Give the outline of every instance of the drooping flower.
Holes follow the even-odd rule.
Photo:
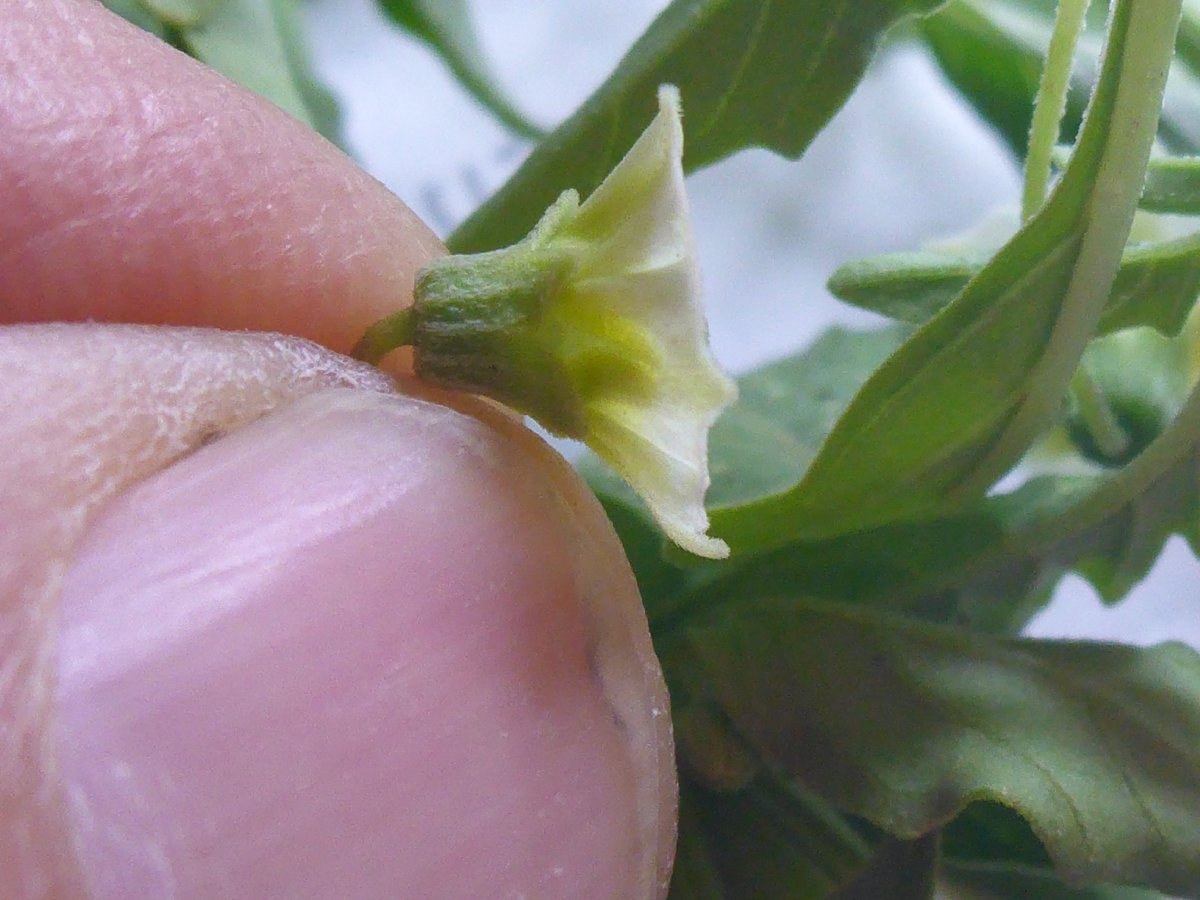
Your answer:
[[[708,486],[707,433],[722,409],[736,397],[735,386],[714,361],[698,296],[698,280],[682,170],[683,139],[678,90],[664,85],[659,91],[659,113],[619,164],[581,206],[574,190],[560,195],[528,237],[511,247],[487,253],[446,257],[432,262],[418,275],[414,306],[376,324],[365,334],[356,354],[374,361],[396,346],[413,344],[416,374],[437,384],[487,395],[533,417],[552,433],[584,441],[641,495],[659,525],[681,547],[704,557],[721,558],[729,552],[724,542],[708,536],[703,498]]]

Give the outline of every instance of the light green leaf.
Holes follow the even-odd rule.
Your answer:
[[[834,296],[847,303],[911,325],[923,325],[947,307],[962,291],[971,278],[978,273],[987,260],[967,256],[918,251],[890,253],[854,260],[839,267],[829,278],[826,286]]]
[[[295,0],[103,0],[106,6],[140,28],[164,40],[272,102],[334,142],[340,144],[340,118],[337,102],[313,72]]]
[[[714,511],[712,529],[736,550],[762,550],[801,537],[831,536],[903,519],[923,517],[961,507],[975,499],[1016,462],[1055,414],[1103,311],[1129,231],[1155,129],[1157,105],[1172,47],[1180,0],[1123,0],[1114,7],[1109,50],[1083,133],[1066,173],[1046,205],[968,285],[954,302],[916,334],[867,382],[829,437],[801,483],[791,490],[761,501]]]
[[[305,0],[270,0],[276,15],[276,24],[290,74],[307,115],[307,123],[328,140],[345,149],[342,132],[342,116],[338,100],[321,80],[312,61],[308,42],[298,4]]]
[[[915,326],[924,324],[952,302],[984,263],[965,257],[925,252],[889,254],[855,261],[838,268],[827,283],[831,292],[843,301]],[[1096,331],[1101,334],[1144,324],[1167,334],[1177,334],[1194,305],[1200,289],[1200,233],[1176,239],[1137,244],[1126,251]],[[1200,189],[1200,167],[1195,185]]]
[[[1011,807],[1029,821],[1067,883],[1079,885],[1129,881],[1183,894],[1200,892],[1200,655],[1179,644],[1141,650],[1117,645],[996,638],[783,595],[745,604],[724,604],[701,612],[660,648],[668,667],[694,696],[707,696],[749,746],[842,809],[865,818],[897,837],[917,838],[951,819],[970,802],[985,799]]]
[[[519,111],[499,86],[486,64],[486,59],[472,23],[468,0],[378,0],[379,5],[398,25],[433,49],[442,59],[465,88],[500,121],[518,135],[535,140],[542,136],[542,130]]]
[[[454,252],[471,252],[505,246],[521,238],[562,191],[573,187],[586,197],[623,155],[652,114],[657,86],[668,82],[680,87],[685,115],[685,165],[690,171],[717,161],[745,147],[762,146],[796,158],[849,95],[861,77],[883,32],[901,16],[930,11],[940,0],[675,0],[638,40],[605,83],[572,116],[540,144],[513,178],[449,238]]]
[[[316,128],[319,119],[329,122],[328,97],[317,102],[322,112],[315,114],[306,101],[306,95],[314,98],[316,81],[308,68],[298,41],[298,31],[290,19],[294,14],[293,0],[214,0],[200,19],[179,26],[179,35],[185,49],[201,61],[280,107],[305,124]]]
[[[1164,213],[1200,215],[1200,156],[1180,156],[1151,159],[1140,203],[1143,209]]]

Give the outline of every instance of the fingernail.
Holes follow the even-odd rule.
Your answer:
[[[94,897],[633,897],[643,892],[628,880],[637,857],[637,760],[590,666],[588,624],[555,498],[510,443],[473,418],[421,400],[332,391],[309,397],[211,444],[125,493],[94,523],[68,573],[62,596],[56,745],[79,857]]]

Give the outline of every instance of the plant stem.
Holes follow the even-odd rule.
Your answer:
[[[1030,227],[1036,226],[1043,216],[1074,218],[1062,239],[1077,242],[1072,272],[1042,357],[1029,376],[1027,391],[1000,439],[954,491],[959,501],[980,495],[1019,458],[1039,431],[1054,417],[1095,331],[1114,282],[1136,209],[1158,123],[1183,0],[1116,0],[1111,12],[1101,72],[1072,156],[1054,196],[1041,208]]]
[[[1118,422],[1106,397],[1089,372],[1086,363],[1081,363],[1072,382],[1072,393],[1075,399],[1080,417],[1097,448],[1106,460],[1112,461],[1121,459],[1130,447],[1130,438]]]
[[[373,364],[377,362],[390,351],[412,343],[415,329],[415,319],[412,307],[407,307],[396,312],[370,326],[351,352],[354,357]]]
[[[1025,167],[1021,209],[1022,221],[1028,220],[1040,207],[1045,197],[1051,169],[1051,157],[1059,136],[1061,121],[1065,112],[1071,71],[1079,37],[1082,31],[1089,0],[1060,0],[1034,107]]]

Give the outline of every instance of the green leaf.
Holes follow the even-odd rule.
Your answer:
[[[959,508],[977,498],[1015,463],[1054,416],[1102,313],[1127,238],[1155,130],[1156,111],[1171,51],[1180,0],[1123,1],[1115,5],[1105,66],[1080,140],[1062,181],[1041,211],[994,257],[948,308],[919,331],[869,379],[834,429],[802,481],[792,490],[761,501],[714,511],[712,532],[727,540],[734,552],[776,547],[800,536],[828,536]]]
[[[852,881],[871,861],[873,849],[843,818],[820,799],[778,777],[765,774],[740,790],[728,792],[710,790],[687,776],[681,782],[680,851],[670,896],[690,899],[696,896],[790,900],[821,900]]]
[[[829,278],[829,290],[843,301],[912,325],[923,325],[951,303],[983,265],[978,261],[961,255],[951,256],[925,252],[889,254],[858,260],[841,267]],[[1177,239],[1137,244],[1126,251],[1097,328],[1099,335],[1144,324],[1167,334],[1178,333],[1200,293],[1200,232]],[[1200,188],[1200,167],[1197,168],[1197,188]]]
[[[923,325],[951,304],[987,261],[964,255],[951,255],[934,252],[898,252],[857,259],[841,266],[828,278],[827,287],[834,296],[847,303],[911,325]]]
[[[1061,498],[1073,494],[1077,497],[1057,510],[1026,520],[1013,549],[1021,548],[1032,557],[1035,553],[1045,562],[1058,560],[1079,570],[1110,603],[1120,598],[1147,572],[1168,536],[1176,532],[1187,539],[1195,551],[1200,543],[1200,392],[1195,390],[1178,416],[1136,459],[1110,476],[1092,479],[1060,477],[1040,479],[1003,501],[1012,511],[1020,508],[1031,491],[1047,492]]]
[[[297,41],[298,30],[291,21],[293,0],[214,0],[199,19],[178,24],[180,37],[185,48],[198,59],[280,107],[302,122],[315,129],[318,119],[304,98],[313,95],[315,82]],[[321,101],[322,117],[328,120],[327,101]]]
[[[648,606],[656,634],[668,634],[682,618],[721,603],[741,604],[793,593],[896,611],[931,621],[966,622],[987,631],[1013,633],[1047,602],[1051,590],[1064,573],[1073,569],[1086,577],[1107,601],[1116,602],[1148,572],[1169,535],[1180,534],[1200,548],[1200,391],[1193,393],[1179,413],[1128,465],[1105,474],[1038,477],[1009,494],[991,497],[956,515],[923,521],[898,523],[826,540],[799,541],[721,570]],[[1177,402],[1178,390],[1151,373],[1170,367],[1144,364],[1119,347],[1097,369],[1100,382],[1117,384],[1116,404],[1123,422],[1149,421],[1145,408],[1164,418]],[[1114,336],[1121,344],[1153,337],[1145,333]],[[1147,379],[1138,392],[1138,378]]]
[[[676,852],[668,900],[724,900],[725,896],[720,874],[711,858],[702,827],[696,816],[686,783],[680,788],[679,829],[677,839]]]
[[[279,106],[332,141],[340,144],[340,116],[336,100],[317,78],[310,62],[295,0],[104,0],[105,5],[137,26],[162,39]]]
[[[1084,574],[1110,603],[1118,600],[1147,573],[1169,535],[1179,532],[1200,547],[1200,496],[1193,474],[1200,465],[1200,416],[1192,406],[1175,421],[1190,380],[1188,341],[1167,341],[1146,330],[1121,333],[1092,343],[1087,356],[1094,377],[1132,439],[1130,451],[1147,450],[1126,469],[1102,474],[1039,477],[1012,493],[989,498],[955,515],[884,526],[825,540],[796,540],[772,552],[709,570],[674,563],[663,556],[661,536],[635,498],[613,477],[584,462],[583,471],[599,494],[626,547],[656,634],[668,633],[678,615],[718,603],[800,591],[805,595],[887,608],[932,621],[967,622],[990,631],[1015,632],[1044,605],[1057,581],[1072,568]],[[741,398],[715,428],[710,443],[718,496],[746,496],[791,478],[793,455],[803,461],[810,457],[849,396],[902,336],[897,329],[863,333],[834,329],[801,354],[741,377]]]
[[[544,140],[510,181],[451,236],[449,243],[454,252],[471,252],[509,245],[522,237],[563,190],[574,187],[582,196],[591,192],[624,154],[652,114],[658,84],[677,84],[683,99],[687,170],[695,170],[746,147],[762,146],[796,158],[849,95],[861,77],[884,31],[901,17],[934,9],[939,0],[675,0],[636,42],[606,82],[570,118]]]
[[[439,55],[462,85],[500,121],[518,135],[534,140],[541,139],[542,130],[522,114],[501,89],[486,64],[485,57],[473,26],[468,3],[464,0],[378,0],[380,6],[394,22],[415,37],[425,43]]]
[[[918,838],[950,820],[969,803],[983,799],[1010,806],[1030,822],[1066,883],[1132,882],[1180,893],[1200,892],[1200,655],[1179,644],[1142,649],[1114,645],[991,638],[952,628],[928,625],[848,607],[779,596],[745,604],[724,604],[695,617],[661,648],[666,666],[693,696],[708,696],[745,742],[770,763],[782,766],[838,808],[863,817],[899,838]]]
[[[836,327],[827,331],[803,352],[767,365],[738,378],[739,399],[718,421],[709,438],[711,485],[707,502],[719,506],[740,503],[776,493],[796,483],[859,388],[882,362],[903,342],[905,332],[897,327],[862,333]]]
[[[304,0],[269,0],[275,12],[277,32],[291,77],[308,118],[303,119],[320,134],[340,147],[345,148],[342,132],[342,116],[338,100],[320,79],[313,63],[298,4]]]
[[[620,539],[636,579],[649,618],[667,610],[687,585],[686,567],[692,558],[677,566],[664,553],[664,536],[639,498],[616,476],[593,459],[582,464],[582,472],[601,502]]]

